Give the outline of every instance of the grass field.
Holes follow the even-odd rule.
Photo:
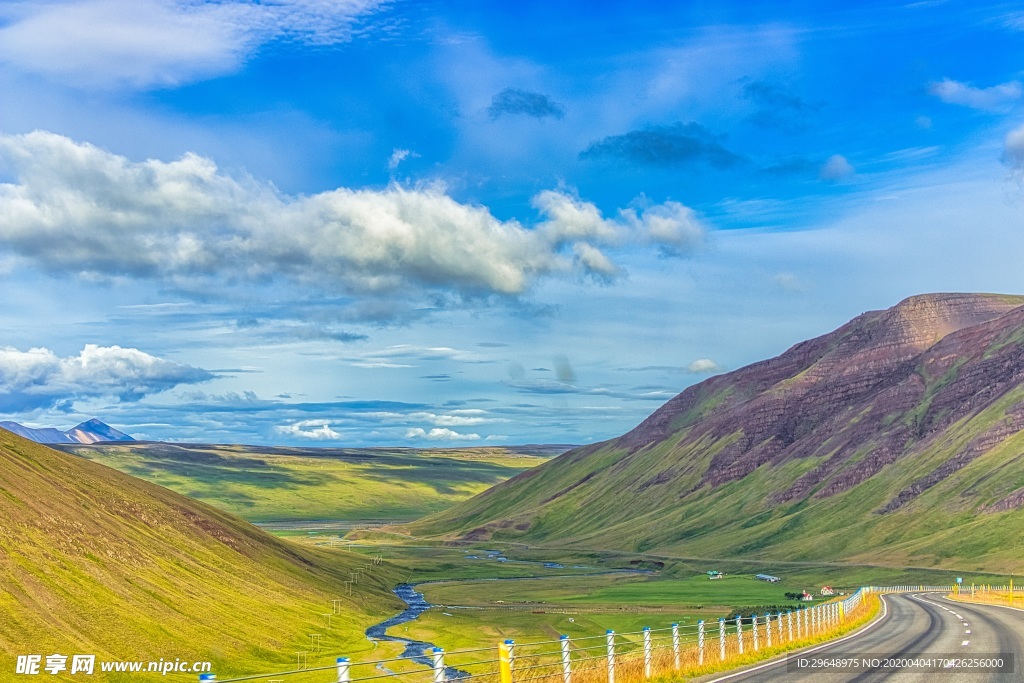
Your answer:
[[[560,451],[561,447],[433,449],[311,449],[189,444],[134,443],[62,446],[62,450],[105,465],[207,503],[251,522],[321,520],[373,520],[406,521],[437,512],[541,463]]]

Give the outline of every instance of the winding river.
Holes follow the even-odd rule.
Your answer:
[[[437,581],[423,581],[425,582],[399,584],[393,591],[408,607],[402,612],[384,621],[369,627],[365,630],[366,637],[372,641],[386,641],[402,643],[406,646],[400,657],[417,663],[426,667],[432,667],[432,660],[426,651],[437,647],[432,643],[388,635],[387,630],[391,627],[413,621],[433,606],[416,587],[425,583],[433,583]],[[463,579],[467,581],[512,581],[530,579],[562,578],[582,575],[577,573],[521,577],[498,577],[486,579],[477,578]],[[445,669],[446,680],[465,678],[469,676],[468,672],[448,666]],[[624,569],[596,572],[585,575],[651,573],[649,570]],[[519,560],[514,562],[536,564],[561,569],[566,567],[553,563],[547,563]],[[571,569],[585,569],[589,568],[577,565]],[[442,582],[460,581],[458,579],[447,579]],[[378,667],[388,672],[382,665]]]
[[[415,620],[433,605],[426,600],[423,594],[415,590],[417,584],[404,583],[399,585],[392,591],[407,604],[407,608],[400,613],[384,621],[369,627],[365,632],[368,639],[376,641],[387,641],[403,643],[405,648],[400,657],[407,659],[427,667],[432,667],[431,658],[424,652],[436,646],[431,643],[391,636],[386,633],[388,628]],[[446,680],[467,677],[469,673],[452,667],[445,667],[445,674]]]

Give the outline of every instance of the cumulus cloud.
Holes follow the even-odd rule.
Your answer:
[[[712,359],[702,358],[691,362],[686,368],[686,372],[694,374],[710,374],[720,372],[724,369]]]
[[[1008,133],[1004,142],[1003,162],[1012,169],[1017,172],[1024,172],[1024,124]]]
[[[668,167],[697,163],[702,163],[721,169],[736,166],[743,158],[721,145],[721,138],[695,122],[684,124],[680,122],[667,126],[652,126],[618,135],[610,136],[593,143],[580,154],[582,159],[616,158],[640,165]]]
[[[360,21],[386,4],[379,0],[289,0],[285,2],[252,2],[248,0],[219,0],[215,2],[196,2],[192,0],[58,0],[49,2],[20,3],[6,11],[11,20],[0,30],[0,61],[77,86],[129,85],[135,87],[171,86],[235,71],[265,43],[276,40],[288,40],[320,45],[351,41]]]
[[[52,407],[87,398],[114,398],[126,402],[137,401],[146,396],[183,384],[194,384],[212,379],[213,375],[206,370],[165,360],[136,349],[117,346],[105,347],[89,344],[76,356],[61,358],[47,348],[33,348],[25,352],[8,346],[0,350],[0,410],[9,412]]]
[[[500,221],[485,207],[458,203],[436,185],[409,189],[395,184],[383,190],[338,189],[309,196],[291,197],[251,178],[236,179],[220,171],[213,161],[190,153],[172,162],[153,160],[137,162],[55,134],[39,131],[24,135],[0,136],[0,162],[14,172],[17,182],[0,185],[0,249],[53,272],[157,279],[193,289],[202,277],[263,284],[276,278],[341,294],[394,293],[412,286],[468,294],[522,294],[540,277],[579,271],[608,278],[617,271],[597,250],[617,240],[626,224],[605,219],[594,205],[555,191],[541,192],[533,202],[545,219],[533,230],[514,220]]]
[[[405,417],[412,421],[427,421],[440,427],[456,427],[475,426],[488,423],[499,422],[507,422],[507,420],[488,416],[485,410],[478,409],[455,410],[447,414],[439,414],[423,412],[412,412]]]
[[[945,102],[982,110],[1000,110],[1020,99],[1024,93],[1021,82],[1013,81],[985,88],[977,88],[969,84],[945,78],[941,81],[930,84],[929,89],[930,93]]]
[[[473,433],[463,434],[447,428],[433,428],[429,432],[421,428],[409,428],[406,433],[406,439],[425,439],[433,441],[473,441],[481,439],[480,435]]]
[[[835,181],[845,178],[851,175],[855,172],[854,168],[844,156],[836,154],[828,158],[820,169],[819,176],[822,180]]]
[[[332,429],[329,422],[314,420],[306,420],[287,425],[283,425],[276,427],[275,431],[280,434],[297,438],[317,441],[336,440],[340,439],[342,435]]]
[[[564,117],[564,111],[561,106],[542,93],[528,91],[512,88],[506,88],[494,96],[488,110],[490,116],[493,120],[506,115],[524,115],[539,119],[549,117],[560,119]]]
[[[649,207],[639,212],[634,209],[628,209],[621,212],[623,219],[637,231],[646,241],[659,247],[665,255],[680,256],[695,250],[704,243],[707,233],[706,227],[693,210],[678,202],[668,201],[660,205]]]

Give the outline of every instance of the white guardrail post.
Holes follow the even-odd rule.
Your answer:
[[[650,627],[644,627],[642,632],[643,636],[644,668],[645,678],[650,678],[652,671],[652,654],[651,631]]]
[[[767,649],[772,647],[772,629],[771,614],[766,612],[765,619],[765,640]]]
[[[614,637],[614,630],[606,630],[607,649],[608,683],[615,683],[615,660]]]
[[[778,641],[781,646],[783,639],[783,616],[781,611],[776,613],[776,620]]]
[[[702,620],[698,620],[698,664],[703,665],[705,658],[705,622]]]
[[[681,666],[680,649],[679,623],[672,623],[672,645],[674,657],[674,669],[679,670]]]
[[[724,618],[719,618],[719,641],[720,661],[724,661],[726,657],[726,623]]]
[[[735,621],[738,647],[738,652],[741,656],[744,652],[744,648],[742,634],[742,616],[737,616]]]
[[[787,619],[788,635],[788,639],[791,643],[793,640],[793,615],[792,610],[787,610]]]
[[[337,669],[337,683],[349,683],[350,679],[350,663],[348,657],[339,657],[336,659]]]
[[[755,652],[759,651],[758,621],[758,616],[755,614],[751,616],[752,622],[752,627],[753,649]]]
[[[570,640],[568,635],[560,635],[561,659],[564,683],[571,683],[571,663]]]
[[[445,683],[445,675],[444,650],[441,648],[434,647],[431,652],[433,665],[433,683]]]

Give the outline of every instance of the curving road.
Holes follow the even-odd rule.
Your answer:
[[[883,595],[884,616],[855,635],[778,660],[729,674],[704,678],[705,683],[762,683],[781,681],[807,683],[921,683],[937,681],[941,683],[1010,683],[1024,680],[1024,611],[994,606],[952,602],[939,594]],[[960,663],[939,671],[924,668],[936,660],[948,665],[950,658],[973,660],[1001,657],[1007,670],[982,672]],[[886,659],[897,659],[899,664],[910,662],[914,665],[895,668],[874,665]],[[804,660],[804,668],[798,668],[795,661],[798,657]]]

